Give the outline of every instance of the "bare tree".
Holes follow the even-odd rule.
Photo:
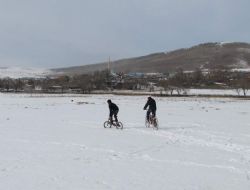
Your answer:
[[[250,78],[247,77],[247,74],[241,73],[237,73],[237,74],[236,78],[232,81],[232,86],[236,91],[238,94],[239,96],[240,94],[241,90],[242,91],[244,96],[247,96],[247,93],[250,88]]]

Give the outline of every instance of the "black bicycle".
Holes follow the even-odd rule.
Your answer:
[[[119,122],[113,121],[112,123],[110,119],[106,120],[108,121],[105,121],[103,125],[104,125],[104,128],[108,128],[115,127],[118,129],[123,129],[123,125],[122,122],[118,121]]]
[[[147,120],[147,116],[145,120],[145,125],[147,128],[152,127],[154,128],[152,129],[158,130],[159,126],[158,120],[156,116],[154,117],[152,113],[150,113],[149,118],[149,120]]]

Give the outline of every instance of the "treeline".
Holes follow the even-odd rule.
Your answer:
[[[87,74],[71,76],[61,76],[50,78],[46,78],[34,79],[30,78],[14,79],[8,78],[0,79],[0,90],[3,92],[33,92],[56,93],[90,93],[95,90],[111,90],[115,89],[132,90],[141,90],[150,91],[161,90],[171,95],[175,92],[181,94],[185,92],[185,89],[194,88],[199,88],[230,89],[235,89],[238,93],[242,92],[246,97],[247,92],[250,88],[250,74],[246,72],[235,72],[224,69],[215,69],[205,72],[197,68],[194,72],[184,72],[181,68],[174,73],[166,73],[164,74],[160,73],[152,75],[143,74],[137,75],[136,74],[132,75],[121,73],[113,73],[107,70]]]
[[[56,77],[38,78],[40,79],[32,78],[22,78],[18,79],[6,78],[0,79],[0,90],[3,92],[24,92],[22,91],[29,92],[63,92],[61,93],[68,92],[71,88],[72,90],[76,89],[81,93],[90,93],[91,91],[96,89],[101,90],[106,90],[108,87],[108,82],[110,79],[111,74],[107,71],[99,71],[94,73],[81,75],[71,76],[60,76]]]
[[[175,75],[171,77],[166,80],[159,81],[159,86],[163,86],[165,91],[170,91],[170,95],[175,89],[179,95],[182,92],[186,89],[194,88],[215,89],[234,89],[239,95],[241,91],[242,91],[245,97],[247,94],[247,92],[250,88],[250,73],[246,72],[233,71],[225,69],[216,69],[209,71],[205,72],[200,70],[201,69],[197,69],[193,72],[185,72],[181,69],[179,69],[175,74]]]

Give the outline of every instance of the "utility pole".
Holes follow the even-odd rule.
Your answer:
[[[108,69],[107,77],[106,81],[107,79],[107,84],[110,89],[111,89],[111,77],[110,79],[111,73],[110,61],[111,63],[110,58],[110,57],[109,55],[108,63],[107,67],[108,66],[107,70]]]
[[[110,72],[111,71],[110,64],[110,57],[109,55],[108,66],[108,71]]]

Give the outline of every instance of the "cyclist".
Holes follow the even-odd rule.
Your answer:
[[[149,105],[149,109],[148,109],[146,117],[148,122],[149,122],[149,116],[151,112],[154,118],[156,115],[156,102],[152,97],[148,97],[147,103],[145,104],[144,109],[145,111]]]
[[[118,122],[118,120],[117,115],[119,111],[119,109],[117,105],[115,104],[109,99],[108,101],[107,99],[108,106],[109,104],[109,108],[110,114],[109,115],[111,123],[113,124],[113,115],[117,124]]]

